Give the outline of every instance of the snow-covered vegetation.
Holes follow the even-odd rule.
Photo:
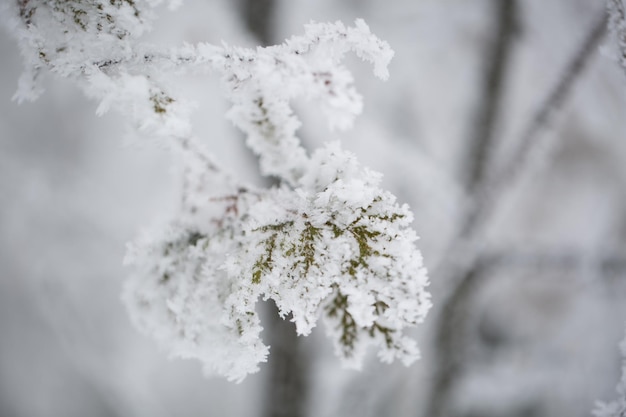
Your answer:
[[[595,2],[494,0],[456,1],[308,1],[10,0],[0,5],[0,19],[4,27],[0,119],[0,276],[0,415],[280,415],[361,416],[590,415],[596,400],[611,400],[621,366],[616,341],[623,337],[626,264],[625,247],[626,132],[625,17],[623,0]],[[616,400],[594,408],[601,417],[623,415],[623,381]],[[162,361],[167,356],[199,359],[208,378],[201,379],[196,361]],[[370,361],[374,352],[384,363],[398,359],[409,368]],[[315,335],[326,332],[336,355],[328,355],[329,344]],[[291,326],[285,334],[276,329],[283,321]],[[242,384],[223,383],[214,373]]]
[[[320,101],[332,127],[348,128],[362,107],[361,98],[352,85],[352,75],[340,62],[349,51],[373,64],[376,76],[387,78],[387,66],[393,54],[389,46],[372,35],[362,19],[353,28],[340,24],[308,24],[304,36],[292,37],[280,46],[252,49],[202,44],[171,50],[138,43],[153,4],[133,1],[106,2],[94,1],[52,2],[23,1],[13,4],[11,22],[27,66],[17,99],[36,97],[39,90],[35,83],[44,69],[80,83],[86,94],[99,100],[99,112],[114,108],[124,113],[145,134],[175,143],[173,148],[181,151],[185,180],[180,211],[169,224],[131,244],[126,261],[134,270],[123,297],[137,328],[153,336],[175,356],[200,358],[208,375],[214,372],[239,381],[265,361],[269,350],[260,339],[261,327],[256,307],[259,298],[274,300],[282,317],[291,316],[299,335],[308,335],[321,315],[338,354],[350,365],[360,367],[367,344],[378,344],[383,361],[399,358],[408,365],[419,356],[415,341],[403,335],[404,328],[421,322],[430,306],[426,273],[414,242],[418,239],[410,227],[412,213],[379,187],[381,175],[361,166],[353,155],[343,150],[337,142],[325,145],[309,157],[295,134],[300,123],[289,104],[297,96]],[[205,69],[219,73],[232,106],[227,116],[247,134],[247,145],[258,155],[262,174],[278,178],[278,185],[267,189],[253,188],[225,172],[192,134],[191,124],[175,98],[155,81],[166,72],[186,73]]]

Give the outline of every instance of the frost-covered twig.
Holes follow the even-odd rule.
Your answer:
[[[173,356],[200,358],[206,371],[239,381],[265,360],[269,350],[260,339],[261,325],[254,307],[260,298],[274,300],[283,318],[290,314],[299,334],[308,335],[321,316],[338,355],[349,365],[359,367],[368,345],[376,345],[383,361],[399,359],[407,365],[419,356],[415,341],[403,335],[405,328],[421,322],[430,306],[427,277],[415,242],[418,238],[410,227],[412,215],[407,206],[398,204],[394,196],[378,187],[382,176],[360,165],[354,156],[331,142],[308,156],[295,133],[300,124],[289,104],[298,95],[319,102],[332,127],[347,128],[361,109],[361,99],[354,88],[351,74],[341,62],[348,51],[373,64],[376,76],[387,78],[387,66],[393,54],[388,45],[372,35],[364,22],[358,19],[353,28],[337,23],[307,25],[304,34],[272,47],[251,49],[203,44],[168,50],[139,43],[140,34],[149,28],[151,10],[160,0],[19,0],[7,9],[8,27],[18,40],[26,66],[17,99],[34,98],[39,89],[35,81],[44,70],[76,81],[87,94],[100,102],[98,111],[118,110],[148,136],[173,141],[186,167],[181,211],[166,226],[144,234],[129,246],[126,263],[134,270],[125,287],[123,297],[136,327],[157,339]],[[161,79],[164,72],[183,74],[201,71],[219,72],[228,98],[233,104],[227,116],[247,134],[247,144],[258,154],[263,175],[277,176],[281,185],[261,190],[246,186],[225,172],[193,134],[186,104],[169,92]]]

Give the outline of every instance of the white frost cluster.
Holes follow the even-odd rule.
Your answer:
[[[621,417],[626,416],[626,338],[620,343],[620,347],[622,355],[622,374],[621,379],[616,388],[618,394],[618,398],[611,402],[606,403],[602,402],[598,403],[596,408],[593,412],[593,415],[597,417]]]
[[[270,350],[260,341],[261,324],[255,308],[258,299],[274,299],[282,317],[291,317],[299,334],[308,335],[321,317],[343,363],[353,367],[360,366],[368,345],[375,345],[382,361],[400,360],[407,365],[420,356],[415,342],[404,334],[405,329],[422,321],[430,306],[427,277],[411,224],[412,214],[406,205],[399,205],[393,195],[380,188],[380,175],[360,165],[354,156],[331,142],[308,156],[296,134],[300,124],[289,104],[295,96],[317,101],[333,127],[346,129],[360,112],[363,102],[353,86],[352,75],[341,61],[348,51],[373,64],[375,75],[385,80],[392,52],[388,45],[372,35],[363,20],[348,28],[340,23],[307,25],[305,33],[274,47],[250,49],[202,44],[167,50],[139,43],[139,35],[148,28],[150,9],[159,0],[16,0],[9,26],[20,42],[29,78],[45,69],[75,80],[100,103],[99,112],[112,108],[124,113],[138,128],[151,135],[168,139],[183,158],[185,178],[180,213],[165,226],[144,234],[129,246],[126,262],[133,270],[122,295],[135,326],[155,339],[174,356],[200,359],[207,373],[217,373],[237,382],[256,370]],[[193,137],[185,104],[167,92],[158,80],[161,74],[193,72],[219,72],[228,99],[233,103],[227,116],[247,134],[247,143],[258,156],[262,173],[280,179],[280,186],[256,190],[229,177]],[[19,97],[30,98],[38,89],[34,83],[23,82]]]
[[[40,76],[44,68],[65,77],[70,77],[79,81],[83,78],[87,78],[97,70],[105,70],[107,66],[127,60],[133,53],[133,42],[149,29],[152,18],[152,8],[164,1],[161,0],[16,0],[2,4],[3,21],[13,36],[17,38],[25,64],[25,70],[20,82],[20,87],[16,95],[17,100],[34,99],[41,93]],[[171,0],[170,5],[176,4]]]
[[[358,367],[369,344],[378,345],[380,358],[386,362],[398,358],[408,365],[419,356],[415,342],[402,334],[405,328],[422,321],[430,305],[426,288],[427,280],[421,257],[415,246],[416,234],[408,227],[412,216],[407,206],[399,206],[392,195],[379,188],[380,175],[360,166],[352,155],[331,144],[317,151],[308,163],[306,173],[295,188],[285,186],[258,192],[239,190],[232,194],[205,200],[207,207],[198,207],[206,216],[188,216],[186,225],[174,221],[161,236],[142,237],[130,246],[127,261],[135,270],[126,287],[124,297],[136,326],[155,337],[176,356],[200,358],[208,372],[217,372],[237,381],[258,369],[258,363],[265,360],[269,349],[260,340],[261,327],[255,306],[259,299],[273,299],[283,317],[290,313],[300,335],[308,335],[321,315],[337,353],[348,365]]]

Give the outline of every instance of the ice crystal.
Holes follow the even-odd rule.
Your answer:
[[[256,370],[270,350],[260,341],[261,324],[255,307],[260,299],[273,299],[282,317],[292,317],[299,335],[308,335],[321,318],[338,354],[348,366],[359,367],[368,345],[375,345],[382,361],[398,359],[409,365],[419,354],[415,341],[405,335],[405,329],[422,321],[430,306],[427,277],[411,224],[412,214],[406,205],[397,204],[395,196],[380,188],[381,175],[361,166],[354,156],[332,141],[308,156],[296,134],[300,123],[289,104],[296,96],[318,102],[332,128],[349,129],[363,102],[354,87],[351,73],[341,62],[348,51],[373,64],[375,75],[385,80],[393,53],[388,45],[373,35],[361,19],[351,28],[339,23],[310,23],[302,36],[294,36],[281,45],[252,49],[206,44],[169,49],[143,44],[140,35],[149,29],[155,0],[19,0],[7,7],[5,23],[18,41],[26,64],[17,99],[33,99],[40,91],[39,76],[44,70],[74,80],[99,103],[98,113],[113,109],[122,112],[139,129],[153,137],[166,139],[183,160],[185,176],[180,212],[169,223],[143,235],[129,245],[125,263],[133,270],[124,288],[123,298],[136,328],[156,339],[173,356],[199,359],[208,374],[217,373],[237,382]],[[227,116],[247,135],[247,144],[258,156],[262,174],[277,178],[280,185],[262,190],[247,186],[225,173],[193,135],[185,102],[167,91],[159,81],[162,73],[217,72],[222,78],[225,94],[232,104]]]

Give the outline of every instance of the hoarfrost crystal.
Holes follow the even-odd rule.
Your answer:
[[[207,374],[218,373],[238,382],[255,370],[270,352],[260,339],[262,327],[255,308],[259,299],[273,299],[283,318],[290,316],[299,334],[308,335],[321,318],[338,354],[348,366],[359,367],[368,345],[376,345],[381,361],[399,359],[407,365],[419,356],[416,343],[403,332],[423,320],[430,306],[426,272],[415,244],[417,238],[410,226],[413,216],[407,206],[398,204],[394,196],[380,188],[381,175],[361,166],[354,156],[332,141],[308,156],[296,134],[300,123],[289,104],[296,96],[318,102],[333,128],[349,129],[363,102],[354,87],[351,72],[341,63],[345,54],[351,51],[374,66],[375,75],[385,80],[392,52],[388,45],[371,34],[365,22],[358,20],[353,28],[339,23],[307,25],[304,35],[291,38],[279,46],[251,49],[203,44],[166,49],[140,43],[140,35],[150,28],[151,8],[161,2],[144,0],[19,0],[5,7],[5,24],[18,40],[26,66],[17,99],[32,99],[40,92],[39,75],[45,70],[76,81],[88,95],[99,101],[98,112],[114,109],[123,112],[138,129],[169,144],[185,164],[181,210],[167,225],[145,233],[129,245],[125,263],[133,270],[122,296],[136,328],[154,337],[172,356],[201,359]],[[193,134],[184,101],[172,95],[160,81],[162,75],[191,73],[218,72],[232,106],[227,116],[246,133],[248,146],[258,155],[262,174],[277,177],[281,185],[261,190],[239,182],[222,169]]]

